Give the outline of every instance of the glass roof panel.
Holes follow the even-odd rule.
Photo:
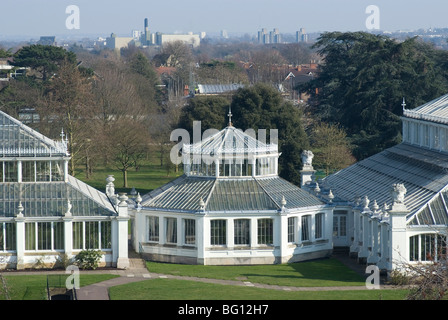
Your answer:
[[[45,217],[62,216],[67,212],[68,204],[68,200],[70,200],[71,206],[71,212],[73,216],[87,216],[112,215],[113,213],[110,209],[106,208],[93,199],[71,185],[64,182],[53,182],[51,183],[0,183],[0,217],[12,217],[18,213],[18,208],[20,201],[24,208],[23,215],[26,217]]]
[[[430,203],[431,211],[435,220],[435,224],[438,225],[443,225],[448,224],[447,214],[446,209],[440,195],[439,195]]]
[[[274,177],[267,179],[260,179],[251,177],[243,178],[206,178],[194,177],[183,175],[166,185],[143,196],[142,206],[149,209],[195,211],[200,209],[200,204],[201,197],[204,202],[204,210],[217,212],[234,211],[262,211],[279,210],[281,207],[281,201],[284,195],[287,201],[286,208],[294,208],[323,205],[319,199],[296,186],[278,177]]]
[[[239,211],[243,210],[247,211],[262,210],[276,210],[279,208],[254,179],[218,179],[207,206],[207,210],[212,211]]]
[[[143,197],[142,206],[172,210],[177,210],[196,211],[200,209],[200,198],[205,202],[210,193],[216,179],[211,179],[182,176],[171,183],[161,188],[157,189]]]
[[[287,181],[279,177],[275,177],[273,178],[261,178],[257,180],[263,188],[273,199],[277,204],[281,205],[282,198],[284,197],[286,201],[285,208],[290,208],[321,205],[323,204],[321,200],[302,189]]]
[[[57,142],[50,139],[23,124],[0,110],[0,157],[17,156],[40,156],[38,155],[48,156],[55,155],[64,156],[68,155],[66,143],[61,141]]]
[[[434,223],[430,212],[427,206],[417,215],[418,220],[420,225],[433,225]]]

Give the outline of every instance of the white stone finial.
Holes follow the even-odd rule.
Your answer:
[[[108,175],[108,177],[106,179],[107,184],[106,185],[106,193],[109,197],[113,197],[115,194],[115,187],[113,181],[114,183],[115,179],[113,175]]]
[[[139,192],[138,192],[135,201],[136,199],[136,203],[139,204],[142,202],[142,198]]]
[[[304,187],[311,182],[315,178],[314,175],[315,171],[312,166],[312,160],[314,156],[314,154],[309,150],[304,150],[301,155],[302,167],[303,165],[301,172],[301,186]]]
[[[200,210],[203,211],[205,208],[205,203],[202,197],[201,197],[199,201]]]
[[[24,208],[20,200],[17,210],[18,212],[17,217],[23,217],[23,214]]]
[[[301,155],[302,163],[304,168],[312,168],[312,162],[314,155],[312,151],[310,150],[304,150]]]
[[[72,209],[72,205],[70,200],[68,198],[67,203],[67,210],[65,214],[65,216],[70,217],[68,216],[72,216],[71,209]]]
[[[402,105],[403,110],[405,110],[406,102],[405,104],[405,99],[403,96],[403,100],[401,105]]]
[[[388,207],[387,203],[384,203],[382,207],[382,215],[383,217],[387,217],[388,215],[389,205]]]
[[[370,200],[369,200],[367,195],[365,195],[363,199],[364,210],[365,209],[369,209],[369,206]]]
[[[331,188],[329,191],[328,197],[331,204],[333,200],[335,198],[334,193],[333,195]]]
[[[287,203],[287,202],[284,196],[282,196],[282,198],[281,203],[283,209],[286,205]]]
[[[404,185],[405,184],[401,184],[397,183],[398,184],[393,184],[391,194],[392,192],[392,195],[393,203],[401,204],[405,203],[404,202],[405,195],[407,191]]]
[[[407,191],[404,185],[405,184],[396,183],[398,184],[393,184],[391,192],[393,202],[392,203],[392,207],[391,211],[396,212],[406,212],[407,210],[406,206],[404,202],[405,198],[405,195]]]
[[[316,181],[316,187],[314,189],[315,192],[318,193],[321,191],[321,190],[318,183]]]
[[[142,202],[142,198],[139,192],[137,192],[137,197],[136,195],[135,200],[136,204],[135,207],[138,212],[140,211],[142,207],[141,202]]]
[[[379,205],[378,205],[376,200],[374,200],[372,207],[374,213],[378,213],[380,208]]]
[[[123,206],[127,205],[128,195],[127,197],[126,193],[119,193],[118,199],[119,201],[119,206]]]

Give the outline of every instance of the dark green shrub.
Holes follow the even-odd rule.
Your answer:
[[[84,250],[80,252],[76,255],[75,260],[78,265],[81,269],[86,269],[95,270],[98,266],[101,256],[102,255],[100,250],[99,250],[87,249],[89,250]]]

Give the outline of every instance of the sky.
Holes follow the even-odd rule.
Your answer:
[[[0,5],[2,13],[0,21],[0,39],[19,37],[29,39],[47,35],[74,37],[81,35],[109,36],[112,32],[120,36],[130,36],[132,30],[143,30],[145,17],[149,19],[150,32],[174,33],[197,32],[216,33],[226,29],[229,34],[235,33],[255,35],[262,27],[271,30],[277,27],[281,33],[293,33],[303,27],[308,33],[328,31],[368,31],[366,21],[373,13],[366,13],[366,8],[371,4],[378,8],[378,19],[380,31],[410,30],[448,27],[446,16],[448,9],[448,1],[444,0],[300,0],[125,0],[17,0],[6,1]],[[75,5],[79,10],[79,29],[68,29],[65,22],[70,16],[65,9],[70,5]]]

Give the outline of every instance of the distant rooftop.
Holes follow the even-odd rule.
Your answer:
[[[244,87],[244,85],[240,84],[198,84],[198,90],[197,94],[221,94],[229,92],[232,92]]]

